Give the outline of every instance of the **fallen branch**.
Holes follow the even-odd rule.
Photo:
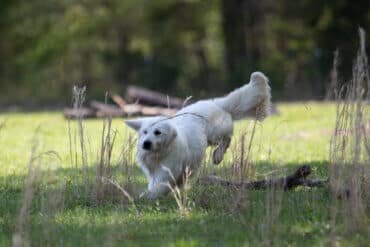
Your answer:
[[[142,114],[142,110],[143,106],[142,105],[134,104],[126,104],[123,109],[128,116],[135,116],[140,115]]]
[[[306,178],[311,174],[311,166],[305,165],[298,168],[293,174],[288,176],[275,179],[266,179],[249,182],[235,182],[229,181],[213,175],[205,177],[200,178],[198,182],[201,185],[207,186],[212,185],[217,185],[227,187],[262,190],[269,188],[282,188],[285,190],[289,190],[293,189],[298,186],[317,187],[325,187],[329,185],[328,180],[311,180]]]
[[[172,109],[161,107],[152,107],[135,104],[127,104],[123,106],[123,109],[114,105],[110,105],[106,104],[96,101],[92,101],[90,104],[90,108],[85,107],[76,109],[74,108],[68,108],[64,109],[64,115],[67,119],[90,118],[103,118],[107,117],[118,118],[136,116],[155,116],[159,115],[171,117],[176,113],[177,109]]]
[[[65,118],[69,119],[86,118],[94,118],[96,117],[96,113],[93,109],[84,107],[82,108],[67,108],[63,111]]]
[[[125,97],[129,103],[132,103],[137,102],[141,104],[152,106],[158,106],[172,108],[182,108],[184,101],[185,100],[175,97],[171,97],[161,93],[136,86],[128,86],[126,93],[126,97]]]
[[[118,107],[118,106],[110,104],[106,104],[106,103],[94,100],[93,100],[91,101],[90,102],[90,107],[98,111],[103,111],[108,112],[112,111],[113,112],[122,110]]]
[[[112,100],[122,109],[124,109],[124,108],[127,104],[127,103],[121,96],[117,94],[112,94],[114,95],[111,95]]]
[[[91,109],[92,108],[96,110],[96,117],[100,118],[111,117],[123,117],[125,116],[125,112],[120,108],[115,105],[105,103],[93,100],[93,101],[90,102]]]
[[[111,96],[113,101],[121,108],[123,112],[125,112],[127,116],[139,115],[146,116],[154,116],[158,115],[169,116],[169,117],[175,115],[175,114],[177,110],[175,109],[161,107],[151,106],[146,106],[138,104],[127,104],[125,100],[120,96],[118,94],[114,94]]]
[[[142,115],[147,116],[154,116],[158,115],[169,116],[173,116],[178,111],[174,109],[165,108],[161,107],[142,107],[142,112],[141,110]]]

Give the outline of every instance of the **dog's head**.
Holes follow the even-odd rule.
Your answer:
[[[139,136],[138,143],[138,147],[140,151],[149,152],[158,152],[164,149],[170,145],[177,135],[176,131],[167,120],[163,117],[150,117],[148,118],[142,118],[133,120],[129,120],[125,121],[127,125],[138,132]]]

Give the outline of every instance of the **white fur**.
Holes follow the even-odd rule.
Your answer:
[[[252,117],[262,120],[268,114],[270,103],[270,88],[268,84],[268,80],[262,72],[253,72],[249,83],[235,90],[226,96],[219,98],[199,101],[184,108],[177,112],[175,116],[170,118],[162,117],[152,117],[133,120],[127,120],[126,124],[139,132],[137,158],[140,166],[148,179],[148,189],[145,193],[145,196],[152,199],[160,197],[168,193],[169,189],[168,184],[174,184],[172,176],[175,178],[177,184],[181,184],[182,176],[187,166],[191,171],[195,171],[200,165],[204,157],[207,146],[219,144],[213,155],[214,163],[218,164],[222,159],[225,152],[229,144],[233,129],[233,121],[248,117]],[[150,150],[144,149],[144,142],[151,142]],[[166,167],[169,169],[162,169]]]

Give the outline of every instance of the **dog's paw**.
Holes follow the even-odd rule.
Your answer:
[[[224,154],[223,150],[219,147],[218,147],[214,150],[212,158],[213,159],[213,163],[216,165],[218,165],[223,159]]]
[[[149,191],[144,191],[140,193],[139,198],[139,199],[143,199],[147,198],[148,192]]]
[[[213,162],[216,166],[217,165],[223,160],[224,155],[230,144],[231,139],[230,137],[227,137],[223,138],[216,149],[214,150],[212,158],[213,158]]]
[[[145,191],[141,193],[140,194],[139,199],[148,200],[152,201],[158,199],[162,198],[161,196],[156,193],[155,192],[146,190],[147,191]]]

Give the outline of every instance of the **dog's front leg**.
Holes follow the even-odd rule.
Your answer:
[[[149,190],[149,189],[142,193],[141,192],[140,198],[146,198],[152,200],[153,200],[164,197],[170,191],[170,187],[168,186],[172,186],[167,182],[163,182],[163,183],[156,184],[154,187]]]
[[[217,147],[214,151],[213,154],[213,163],[216,165],[220,163],[223,159],[224,155],[227,150],[229,146],[231,141],[231,137],[227,136],[222,138]]]
[[[179,171],[175,170],[171,170],[167,167],[163,167],[161,170],[157,171],[157,172],[153,177],[149,179],[148,190],[141,194],[140,197],[142,197],[147,198],[152,200],[163,197],[168,194],[173,186],[175,185],[177,180],[180,175],[181,177],[181,171],[179,174]]]

